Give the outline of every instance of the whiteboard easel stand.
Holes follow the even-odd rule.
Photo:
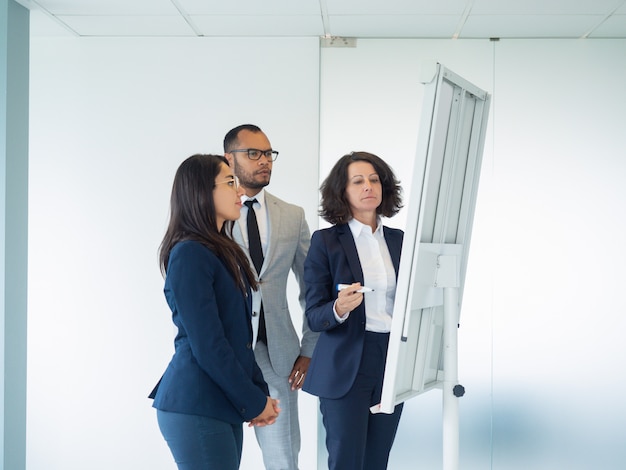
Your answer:
[[[443,305],[443,363],[442,380],[438,380],[437,387],[443,388],[443,422],[443,470],[459,470],[459,409],[458,398],[464,395],[464,387],[458,383],[458,330],[460,314],[459,303],[459,294],[461,283],[461,266],[463,255],[463,245],[448,243],[419,243],[419,255],[416,261],[415,272],[416,283],[421,285],[419,303],[415,308],[424,308]],[[384,412],[393,413],[393,407],[385,401],[387,406],[376,405],[371,408],[372,413]],[[406,338],[410,329],[408,317],[405,316],[402,336]],[[383,395],[387,392],[383,388]]]
[[[464,393],[464,387],[458,383],[458,336],[459,304],[460,257],[455,255],[439,255],[437,259],[437,271],[434,287],[443,289],[443,308],[444,314],[443,329],[443,371],[444,375],[443,386],[443,470],[458,470],[459,466],[459,405],[458,400]]]
[[[406,226],[399,269],[387,357],[380,404],[373,407],[372,412],[392,413],[396,405],[434,388],[443,389],[443,418],[444,470],[457,470],[459,463],[459,399],[464,393],[463,387],[457,383],[458,367],[458,326],[483,150],[490,104],[490,95],[438,63],[424,67],[421,82],[425,85],[421,121],[408,208],[409,217]]]

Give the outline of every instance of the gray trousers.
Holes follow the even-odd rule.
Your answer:
[[[298,456],[301,442],[298,418],[298,390],[292,391],[287,377],[280,377],[274,371],[270,363],[267,347],[263,342],[257,342],[255,349],[255,358],[269,387],[270,396],[280,400],[279,406],[281,411],[275,423],[269,426],[254,428],[257,440],[262,451],[264,463],[266,470],[298,470]]]

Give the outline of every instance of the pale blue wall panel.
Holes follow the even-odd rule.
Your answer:
[[[0,111],[0,191],[0,239],[2,243],[0,251],[0,264],[2,268],[0,276],[0,363],[0,416],[2,420],[2,429],[0,433],[0,464],[2,468],[23,469],[26,461],[26,416],[27,258],[28,202],[28,183],[29,49],[29,11],[12,0],[0,0]]]

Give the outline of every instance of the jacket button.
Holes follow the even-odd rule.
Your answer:
[[[249,350],[250,349],[252,348],[252,344],[251,343],[247,343],[246,346]]]
[[[252,312],[252,317],[253,317],[257,316],[257,312],[255,311]]]

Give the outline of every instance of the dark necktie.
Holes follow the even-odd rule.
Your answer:
[[[245,202],[245,204],[248,208],[247,221],[249,252],[258,275],[260,272],[263,262],[263,256],[262,247],[256,215],[252,205],[256,202],[256,199],[252,199]]]
[[[258,275],[260,272],[264,259],[257,220],[253,205],[258,200],[254,199],[243,202],[248,207],[247,224],[249,248],[250,256]],[[259,315],[259,327],[257,340],[267,344],[266,332],[263,305],[261,304]]]

